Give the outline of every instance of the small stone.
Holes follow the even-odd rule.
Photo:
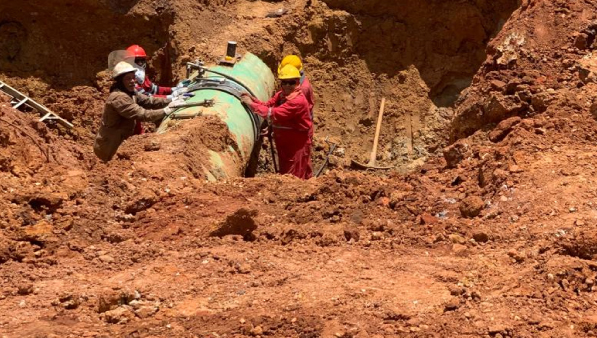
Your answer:
[[[115,261],[114,258],[108,255],[102,255],[98,257],[99,260],[105,263],[113,263]]]
[[[118,308],[106,312],[101,315],[104,321],[114,324],[123,324],[128,322],[135,318],[135,315],[126,307],[118,307]]]
[[[518,263],[519,263],[523,262],[526,258],[524,254],[522,253],[520,253],[515,250],[511,250],[508,252],[508,256],[512,258]]]
[[[347,226],[344,230],[344,236],[347,241],[348,241],[352,240],[356,242],[359,241],[360,237],[359,229],[353,226]]]
[[[495,335],[507,332],[508,330],[508,328],[506,326],[497,324],[493,324],[495,325],[490,326],[488,331],[490,335]]]
[[[578,219],[575,221],[575,225],[578,226],[584,226],[585,224],[586,223],[582,220]]]
[[[377,241],[382,239],[382,233],[380,232],[373,232],[371,235],[371,240],[373,241]]]
[[[484,207],[484,202],[480,197],[476,196],[469,196],[462,201],[459,207],[462,216],[468,218],[473,218],[479,215]]]
[[[250,330],[250,334],[254,336],[258,336],[263,335],[263,328],[260,326],[256,326]]]
[[[457,141],[453,144],[443,150],[443,155],[446,161],[448,168],[454,168],[462,161],[466,158],[472,155],[469,144],[462,139]]]
[[[501,121],[495,128],[494,130],[489,133],[489,139],[493,142],[498,142],[505,138],[512,130],[514,126],[521,122],[521,117],[516,116]]]
[[[159,309],[157,306],[153,306],[151,305],[149,306],[142,306],[137,310],[135,312],[136,315],[141,318],[147,318],[152,316],[156,313],[157,313]]]
[[[451,286],[449,289],[451,295],[454,296],[459,296],[465,293],[466,291],[467,290],[463,288],[458,286]]]
[[[29,283],[21,285],[18,286],[18,291],[17,291],[19,295],[27,295],[33,293],[33,285]]]
[[[473,238],[476,242],[480,243],[484,243],[489,241],[489,237],[487,233],[483,232],[476,232],[473,234]]]
[[[497,90],[502,91],[505,89],[506,85],[506,83],[502,81],[498,80],[491,80],[490,82],[491,88]]]
[[[466,239],[461,236],[457,234],[451,234],[448,236],[451,242],[455,244],[461,244],[463,245],[467,243]]]
[[[237,272],[241,274],[247,274],[251,272],[251,265],[247,263],[243,263],[235,266]]]
[[[421,214],[421,224],[426,225],[432,225],[438,223],[438,218],[428,213],[425,213]]]
[[[454,298],[449,301],[449,302],[445,304],[444,311],[445,312],[453,311],[459,308],[460,306],[460,302],[458,298]]]

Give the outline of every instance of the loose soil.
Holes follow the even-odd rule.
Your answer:
[[[0,78],[76,124],[73,130],[38,122],[35,113],[14,110],[5,96],[0,95],[0,327],[1,337],[591,337],[597,335],[596,297],[597,253],[597,194],[596,97],[597,3],[579,0],[474,1],[402,1],[245,1],[67,1],[55,0],[0,4]],[[229,146],[230,134],[215,132],[220,123],[207,117],[189,120],[165,134],[136,135],[123,144],[116,159],[105,165],[93,156],[92,145],[110,81],[105,69],[108,52],[139,42],[151,55],[152,77],[167,85],[184,77],[184,62],[200,58],[210,63],[220,57],[228,40],[238,40],[240,52],[249,51],[261,57],[274,71],[283,54],[300,52],[316,92],[314,164],[317,169],[333,141],[338,144],[323,175],[307,181],[267,173],[266,150],[257,177],[207,183],[200,169],[208,150]],[[395,169],[365,172],[350,169],[351,159],[366,162],[370,151],[380,97],[387,97],[378,161]],[[284,8],[282,17],[267,18],[268,13]]]

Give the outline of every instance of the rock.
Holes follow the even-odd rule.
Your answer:
[[[451,145],[447,147],[443,151],[443,155],[446,161],[448,168],[454,168],[463,160],[468,157],[472,155],[469,144],[463,140],[459,140]]]
[[[130,214],[134,215],[141,211],[146,210],[155,204],[158,200],[158,196],[152,191],[145,189],[140,191],[136,196],[132,202],[127,205],[124,211],[126,214]]]
[[[394,191],[390,193],[390,207],[395,209],[396,205],[398,205],[405,200],[405,199],[409,194],[409,192],[405,191]]]
[[[495,335],[503,333],[506,333],[510,330],[505,325],[499,324],[494,324],[488,328],[489,334],[491,335]]]
[[[18,291],[16,292],[20,295],[28,295],[32,293],[33,291],[33,284],[29,283],[25,283],[18,286]]]
[[[519,57],[518,53],[521,46],[525,45],[525,37],[517,33],[512,33],[503,40],[501,44],[497,45],[496,49],[497,53],[494,57],[495,63],[498,65],[507,67],[512,65],[517,61]]]
[[[144,150],[148,152],[152,151],[156,151],[160,149],[161,147],[160,143],[155,140],[151,140],[151,141],[145,144],[144,146]]]
[[[359,229],[353,226],[347,226],[344,230],[344,236],[348,242],[349,241],[352,240],[356,242],[359,241],[360,237]]]
[[[236,272],[240,273],[241,274],[247,274],[251,272],[251,265],[248,263],[244,263],[240,264],[236,264],[235,267]]]
[[[473,238],[476,242],[480,243],[484,243],[489,241],[489,237],[487,233],[483,232],[476,232],[473,234]]]
[[[505,138],[512,130],[514,126],[521,122],[521,118],[517,116],[501,121],[494,129],[494,130],[489,133],[489,139],[493,142],[498,142]]]
[[[263,335],[263,328],[259,325],[250,330],[250,334],[254,336],[259,336]]]
[[[523,262],[526,258],[527,257],[523,254],[525,253],[520,253],[513,249],[508,252],[508,256],[512,258],[518,263],[519,263]]]
[[[66,293],[62,295],[58,299],[60,303],[65,309],[74,309],[78,308],[81,303],[81,298],[77,295],[68,293]]]
[[[382,239],[383,237],[381,232],[373,232],[371,235],[371,240],[373,241],[377,241]]]
[[[462,245],[466,244],[466,239],[461,236],[457,234],[451,234],[448,236],[450,240],[453,244],[462,244]]]
[[[134,311],[137,316],[141,318],[147,318],[152,316],[159,311],[159,307],[154,305],[147,305],[139,307],[137,310]]]
[[[492,89],[499,91],[504,91],[506,87],[506,83],[502,81],[498,80],[491,80],[490,83]]]
[[[597,57],[590,53],[585,56],[578,62],[577,67],[579,71],[579,77],[582,82],[586,84],[591,82],[596,83],[597,81]]]
[[[17,235],[17,239],[21,241],[38,242],[44,244],[50,243],[59,241],[53,232],[54,228],[51,223],[45,220],[41,220],[34,225],[26,227],[20,229]]]
[[[551,100],[551,98],[550,94],[545,92],[534,94],[531,99],[531,104],[535,111],[535,112],[540,113],[545,112]]]
[[[107,255],[102,255],[98,257],[99,260],[105,263],[112,263],[116,260],[111,256]]]
[[[424,213],[422,214],[421,215],[421,224],[428,225],[432,225],[438,223],[439,219],[436,217],[428,213]]]
[[[122,305],[127,305],[135,299],[135,293],[127,290],[113,290],[109,289],[104,291],[98,298],[98,312],[101,313],[113,310]]]
[[[529,104],[522,102],[515,96],[504,96],[499,94],[497,95],[492,95],[488,102],[484,107],[485,115],[489,123],[490,122],[496,122],[505,119],[506,117],[514,115],[519,112],[523,110]]]
[[[589,38],[587,34],[583,33],[581,33],[575,38],[574,45],[575,47],[581,50],[587,49],[589,47],[588,42],[589,42]]]
[[[468,218],[473,218],[478,216],[484,207],[484,202],[480,197],[476,196],[469,196],[462,201],[459,207],[462,216]]]
[[[460,306],[460,300],[457,298],[452,298],[449,302],[445,304],[444,308],[444,312],[454,311],[458,309]]]
[[[124,324],[134,319],[136,315],[126,306],[122,306],[112,310],[108,311],[100,315],[101,318],[108,323],[117,324]]]
[[[463,295],[466,291],[466,289],[462,287],[453,285],[449,287],[450,294],[453,296],[458,296]]]

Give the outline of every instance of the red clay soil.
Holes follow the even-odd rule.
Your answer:
[[[198,119],[166,134],[136,136],[124,143],[116,160],[103,165],[90,149],[108,83],[100,59],[89,62],[96,84],[65,80],[60,77],[27,74],[28,61],[17,59],[1,76],[63,114],[71,108],[75,132],[36,122],[35,116],[12,109],[5,97],[0,98],[0,337],[589,337],[597,335],[596,286],[597,233],[596,144],[597,85],[592,54],[596,48],[595,3],[578,0],[523,1],[491,41],[487,39],[487,58],[453,107],[437,107],[440,81],[432,85],[421,62],[391,74],[389,68],[370,70],[360,48],[341,50],[350,54],[342,65],[332,38],[328,52],[322,53],[288,35],[295,27],[326,27],[331,36],[348,37],[346,27],[378,14],[346,5],[342,1],[316,2],[196,2],[174,1],[83,2],[113,15],[102,19],[115,24],[121,10],[128,23],[144,20],[155,26],[169,13],[170,48],[145,37],[150,52],[174,50],[173,78],[179,78],[184,49],[199,45],[187,57],[214,57],[221,52],[216,42],[234,38],[272,64],[288,51],[304,51],[318,95],[317,165],[326,150],[325,135],[343,144],[334,155],[332,169],[319,178],[306,181],[265,173],[255,178],[238,178],[210,184],[192,170],[203,160],[204,149],[219,146],[192,134],[216,122]],[[387,119],[394,130],[382,129],[382,143],[395,158],[380,156],[380,161],[400,166],[390,172],[358,172],[342,166],[355,157],[368,155],[363,137],[374,129],[355,101],[376,111],[381,95],[391,100]],[[411,129],[399,107],[421,126],[410,154],[390,140]],[[495,7],[478,0],[479,12],[499,22]],[[280,6],[292,10],[278,19],[263,17]],[[110,44],[125,43],[124,35],[101,44],[108,54]],[[15,16],[12,5],[2,3],[0,9]],[[347,73],[348,79],[333,74],[338,65]],[[70,8],[60,1],[53,1],[58,11]],[[41,31],[25,29],[35,41]],[[219,23],[201,23],[200,18],[220,19]],[[223,37],[215,34],[222,26],[230,34]],[[41,2],[28,10],[48,10]],[[193,36],[194,29],[210,33]]]

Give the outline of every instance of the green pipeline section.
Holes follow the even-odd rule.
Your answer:
[[[164,133],[178,124],[185,123],[191,118],[201,118],[207,116],[216,116],[225,123],[230,134],[236,143],[236,146],[230,145],[225,151],[209,149],[207,154],[208,162],[203,169],[206,179],[212,181],[242,176],[248,165],[258,140],[262,120],[241,102],[240,97],[243,92],[248,92],[262,101],[267,101],[273,93],[275,80],[271,71],[263,61],[253,54],[247,53],[232,65],[226,64],[214,66],[204,66],[200,64],[190,64],[196,70],[190,77],[192,81],[188,88],[194,95],[185,102],[185,108],[180,108],[168,117],[163,120],[156,133]]]

